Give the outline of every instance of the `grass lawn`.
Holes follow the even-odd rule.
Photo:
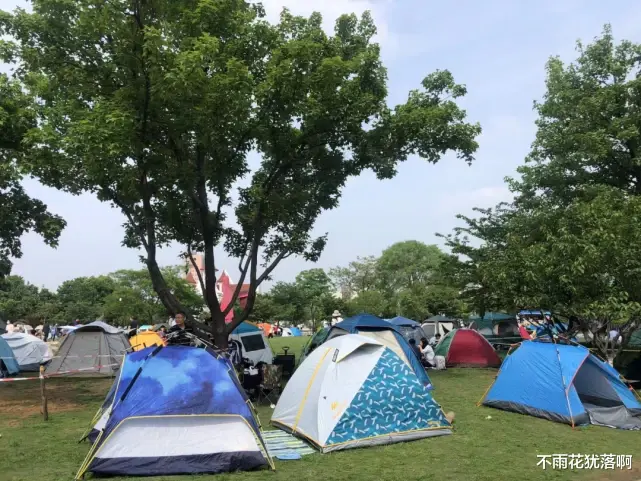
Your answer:
[[[201,477],[195,478],[239,481],[262,480],[339,481],[379,480],[390,481],[436,479],[440,481],[458,480],[469,481],[548,480],[596,480],[629,481],[641,479],[641,433],[595,427],[572,429],[568,426],[526,416],[474,406],[496,374],[493,370],[452,369],[430,375],[436,387],[435,396],[445,410],[456,412],[454,435],[382,447],[360,449],[324,455],[314,454],[297,461],[276,461],[277,470]],[[50,421],[44,422],[39,414],[39,390],[37,381],[0,384],[0,481],[60,481],[72,479],[84,458],[89,446],[85,443],[77,443],[109,388],[110,380],[57,379],[48,381],[50,402]],[[633,455],[633,471],[554,471],[537,467],[537,454],[570,453],[595,454],[609,453]],[[278,353],[285,344],[298,356],[306,338],[280,338],[273,340],[274,351]],[[269,422],[271,409],[259,406],[260,421],[266,426]],[[145,478],[151,481],[195,479],[189,476]]]

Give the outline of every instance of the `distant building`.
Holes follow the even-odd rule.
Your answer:
[[[225,309],[229,303],[234,293],[237,286],[232,280],[228,273],[223,269],[215,285],[216,295],[221,304],[221,308]],[[186,277],[187,282],[192,285],[198,293],[203,294],[199,280],[198,271],[200,272],[204,284],[206,280],[204,262],[204,256],[201,254],[194,254],[194,259],[196,266],[189,260],[188,271]],[[245,307],[250,287],[250,283],[246,283],[241,286],[237,300],[241,308]],[[226,318],[227,322],[233,321],[233,310],[230,310]],[[256,292],[260,292],[259,288]]]

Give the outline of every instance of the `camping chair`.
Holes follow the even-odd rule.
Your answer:
[[[281,388],[281,383],[283,372],[283,365],[274,365],[264,364],[262,367],[262,381],[259,386],[258,397],[258,404],[262,400],[268,400],[272,404],[276,404]]]

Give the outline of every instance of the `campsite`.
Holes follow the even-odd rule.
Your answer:
[[[2,0],[0,12],[0,481],[283,480],[641,481],[641,33],[636,2],[423,2],[414,0]]]
[[[457,413],[455,435],[408,443],[333,453],[329,455],[312,454],[297,461],[276,461],[276,472],[261,471],[224,475],[216,475],[215,479],[242,481],[256,479],[288,480],[293,478],[310,481],[323,477],[339,480],[401,479],[422,480],[424,467],[438,465],[442,480],[469,479],[483,481],[510,479],[514,472],[517,452],[521,461],[518,468],[523,478],[528,480],[571,479],[622,481],[636,481],[641,475],[637,468],[631,473],[626,471],[561,470],[549,471],[536,466],[536,454],[560,453],[603,453],[630,454],[635,458],[641,454],[636,432],[591,427],[572,430],[569,426],[527,416],[475,406],[497,371],[488,369],[472,370],[462,368],[433,373],[432,378],[438,389],[438,400],[444,407]],[[111,384],[109,380],[58,379],[49,381],[52,392],[50,422],[43,422],[39,413],[39,393],[37,385],[15,383],[3,394],[0,405],[3,411],[12,413],[0,419],[0,469],[7,481],[25,481],[35,479],[46,481],[72,479],[86,452],[85,445],[77,443],[105,396]],[[282,337],[272,340],[275,353],[284,343],[299,352],[306,337],[296,342]],[[271,416],[271,409],[264,405],[257,408],[261,422],[266,425]],[[191,476],[159,477],[146,478],[152,480],[188,480]],[[402,470],[408,459],[417,459],[414,470]],[[119,481],[130,478],[116,477],[111,479]],[[48,443],[41,442],[46,435]]]
[[[621,412],[641,412],[641,406],[611,367],[601,369],[601,361],[593,356],[581,368],[579,360],[591,355],[580,345],[525,340],[503,363],[503,370],[474,364],[429,371],[427,390],[408,355],[409,345],[393,322],[364,314],[337,323],[327,340],[309,354],[304,366],[295,370],[276,399],[266,398],[254,403],[255,413],[240,399],[233,401],[233,374],[206,349],[152,343],[148,348],[132,349],[118,374],[100,369],[47,379],[48,421],[42,421],[41,394],[38,382],[6,383],[0,398],[1,410],[11,414],[0,420],[0,471],[11,481],[72,479],[86,461],[87,436],[90,443],[100,443],[101,430],[117,429],[133,413],[132,421],[146,423],[115,437],[108,434],[96,460],[86,465],[96,475],[106,468],[111,480],[129,479],[115,475],[120,469],[125,469],[128,476],[143,474],[147,479],[166,479],[173,469],[180,469],[180,451],[207,441],[192,438],[223,434],[226,449],[255,442],[245,425],[220,424],[216,417],[179,416],[186,424],[191,418],[198,426],[165,424],[158,416],[147,417],[158,410],[187,408],[193,415],[200,398],[215,410],[234,402],[238,407],[229,409],[255,420],[272,460],[259,462],[260,445],[254,444],[255,454],[242,447],[244,458],[235,458],[240,472],[226,475],[223,471],[216,479],[317,479],[318,476],[330,476],[331,479],[422,479],[422,472],[397,473],[407,456],[420,458],[420,465],[438,465],[443,479],[505,480],[514,470],[513,462],[496,462],[502,459],[511,460],[517,451],[521,459],[533,461],[519,471],[527,479],[609,479],[618,481],[637,480],[639,468],[599,472],[581,468],[553,471],[537,466],[537,455],[587,453],[639,456],[638,429],[625,424],[633,421]],[[353,384],[355,378],[368,378],[355,398],[366,402],[337,407],[344,414],[323,428],[326,421],[313,417],[333,391],[345,392],[340,383]],[[135,450],[145,446],[144,452],[163,452],[172,459],[172,468],[160,457],[150,463],[150,457],[138,468],[110,468],[106,452],[126,451],[130,464]],[[90,332],[95,346],[106,346],[110,326],[95,322],[93,327],[74,329],[67,340],[86,349]],[[269,339],[257,328],[275,359],[285,349],[301,353],[311,336],[280,336]],[[421,425],[423,416],[431,427],[409,435],[382,420],[411,407],[411,418]],[[581,408],[585,392],[591,393],[590,403],[621,394],[619,408],[602,408],[599,419]],[[486,362],[487,351],[494,348],[475,340],[476,330],[469,341],[465,329],[458,330],[466,343],[479,345],[464,352],[476,353],[471,360]],[[562,384],[567,377],[574,379],[563,419],[555,414],[566,407]],[[292,425],[300,426],[296,443],[291,437],[285,446],[278,444]],[[399,440],[372,435],[374,427],[401,433]],[[550,358],[560,353],[564,361],[557,373],[550,370]],[[111,403],[120,410],[97,418],[97,408]],[[397,396],[413,384],[425,398]],[[169,444],[156,446],[165,431],[177,429]],[[448,332],[442,350],[451,350],[457,330]],[[373,441],[363,445],[353,433],[369,431]],[[444,411],[455,411],[457,419],[451,424],[445,419]],[[355,430],[351,417],[356,416],[366,424]],[[531,406],[533,413],[517,408],[516,412],[508,404]],[[324,370],[340,363],[341,369],[332,375]],[[47,463],[31,463],[32,458],[45,458]],[[212,389],[212,401],[206,401],[205,391]],[[401,384],[390,394],[385,386]],[[350,447],[341,431],[353,437]],[[249,325],[238,332],[257,332]],[[162,398],[175,391],[181,398]],[[370,399],[384,411],[366,405]],[[585,425],[591,422],[621,429]],[[187,469],[198,470],[195,458]],[[525,373],[530,376],[528,383],[520,383]],[[63,361],[75,354],[65,351]],[[539,415],[545,410],[553,415]]]

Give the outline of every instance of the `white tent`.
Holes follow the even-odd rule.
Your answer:
[[[230,337],[232,339],[240,342],[242,346],[242,357],[250,360],[255,365],[261,362],[272,365],[274,356],[269,343],[265,337],[262,329],[253,324],[247,322],[243,322],[235,328]]]
[[[306,439],[324,453],[337,450],[407,441],[428,437],[451,434],[451,427],[440,407],[432,397],[430,390],[396,352],[378,341],[356,334],[349,334],[330,339],[313,351],[297,369],[283,391],[270,422],[275,426]]]
[[[1,335],[12,350],[19,365],[21,371],[38,371],[40,365],[47,362],[52,359],[52,353],[49,347],[45,342],[38,338],[29,334],[19,333],[9,333]]]

